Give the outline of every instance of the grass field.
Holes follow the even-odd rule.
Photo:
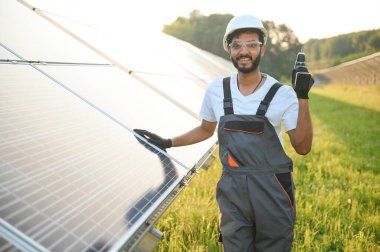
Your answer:
[[[293,158],[295,165],[294,176],[296,185],[297,213],[293,251],[380,251],[380,92],[380,86],[358,86],[331,85],[313,88],[310,101],[314,127],[314,139],[312,152],[306,156],[299,156],[291,149],[289,141],[284,136],[286,152]],[[163,232],[164,236],[154,252],[205,251],[222,251],[221,245],[217,242],[218,234],[218,210],[215,198],[215,186],[221,174],[221,169],[218,159],[208,171],[202,171],[191,181],[189,185],[170,207],[155,227]]]

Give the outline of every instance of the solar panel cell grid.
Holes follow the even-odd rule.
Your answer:
[[[52,251],[80,251],[101,244],[108,247],[133,225],[163,193],[162,189],[167,189],[180,178],[175,164],[165,156],[158,156],[150,149],[139,144],[132,134],[69,94],[61,91],[44,76],[36,77],[39,73],[27,66],[2,66],[0,71],[22,73],[25,78],[16,83],[0,77],[3,89],[0,93],[2,126],[0,148],[1,171],[0,216],[15,227]],[[158,173],[154,180],[143,178],[151,173]],[[141,178],[153,183],[143,183],[137,178]],[[32,76],[32,84],[27,76]],[[162,172],[156,169],[162,167]],[[161,182],[157,177],[162,177]]]

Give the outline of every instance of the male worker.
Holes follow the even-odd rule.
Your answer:
[[[169,139],[164,139],[148,131],[136,129],[135,131],[152,143],[163,149],[197,143],[211,137],[218,124],[218,136],[221,162],[223,166],[223,175],[217,186],[217,199],[221,215],[220,224],[224,251],[232,252],[253,251],[271,251],[275,252],[291,250],[296,212],[292,171],[292,161],[285,153],[282,145],[281,120],[292,144],[297,153],[304,155],[310,152],[312,143],[312,125],[308,102],[308,93],[311,85],[303,89],[277,84],[276,80],[267,74],[261,73],[259,67],[260,59],[265,53],[268,34],[261,21],[254,16],[242,15],[229,20],[223,40],[223,47],[228,52],[237,72],[226,78],[218,78],[209,85],[206,91],[200,113],[203,120],[199,126],[182,135]]]

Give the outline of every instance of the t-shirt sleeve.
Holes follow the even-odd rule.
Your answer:
[[[298,111],[299,107],[298,100],[294,91],[291,87],[288,87],[286,91],[286,97],[287,95],[286,101],[288,102],[287,107],[287,108],[284,113],[283,117],[283,121],[285,132],[296,128],[297,124],[298,116]]]
[[[214,122],[217,121],[216,118],[214,111],[212,108],[211,97],[211,87],[209,86],[206,90],[201,107],[199,115],[203,119],[210,122]]]

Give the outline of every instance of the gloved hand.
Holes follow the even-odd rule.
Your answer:
[[[314,83],[314,80],[310,73],[309,73],[307,68],[303,66],[300,66],[292,70],[292,85],[297,95],[297,98],[302,99],[309,99],[308,94],[311,88]]]
[[[163,150],[172,147],[172,143],[171,139],[165,139],[155,134],[145,130],[141,129],[134,129],[134,133],[135,132],[144,138],[150,143],[158,147]]]

